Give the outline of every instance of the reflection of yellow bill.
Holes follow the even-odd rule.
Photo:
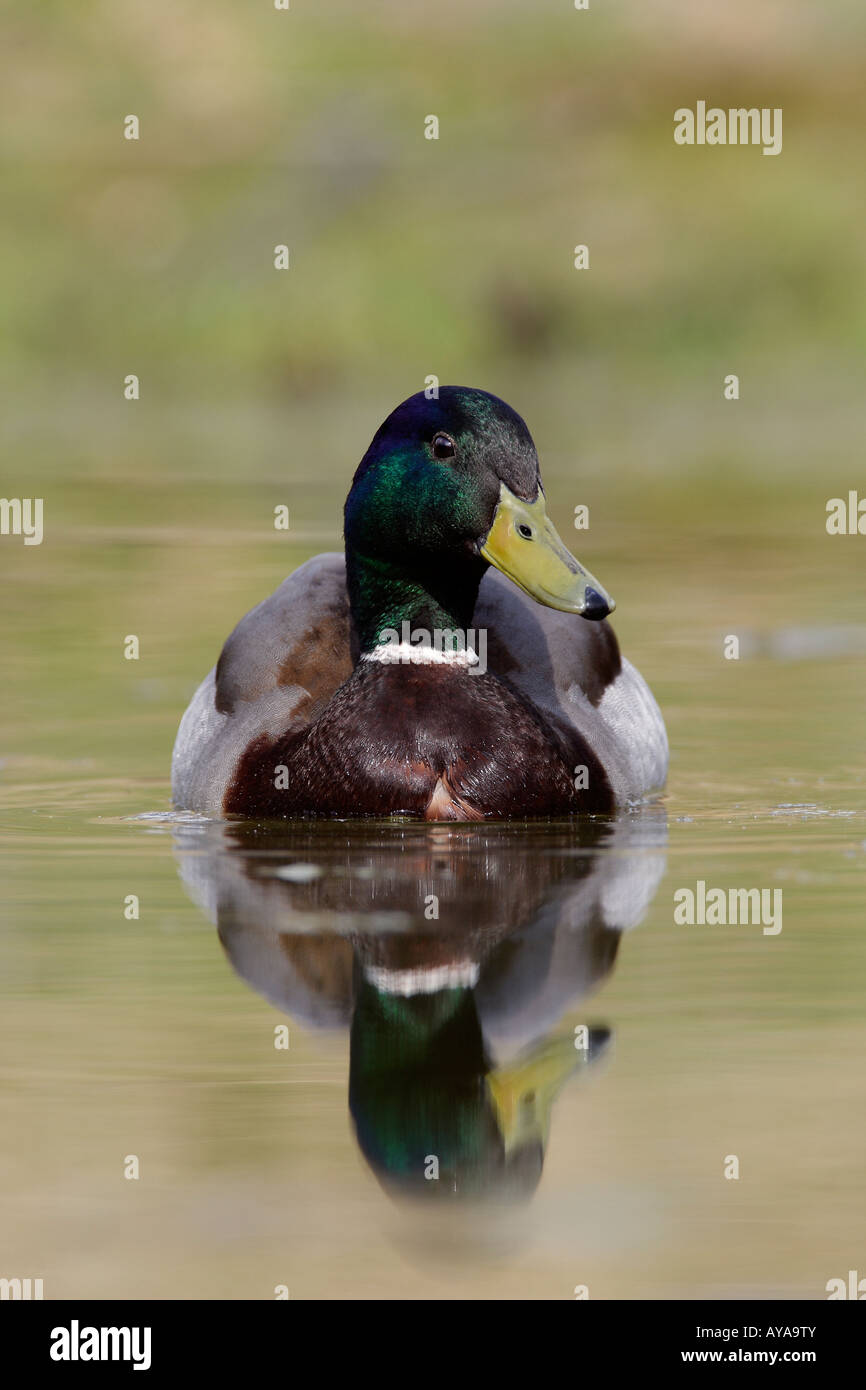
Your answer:
[[[544,496],[540,489],[536,500],[530,503],[522,501],[503,482],[492,526],[481,548],[481,555],[535,600],[549,607],[595,619],[605,618],[615,607],[614,602],[592,575],[588,573],[570,553],[547,516]]]
[[[489,1073],[486,1084],[494,1106],[506,1153],[526,1142],[539,1142],[546,1147],[553,1101],[571,1074],[583,1064],[586,1054],[576,1049],[573,1036],[566,1035],[543,1042],[521,1061]]]

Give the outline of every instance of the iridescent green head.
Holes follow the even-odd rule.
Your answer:
[[[469,627],[480,581],[491,562],[540,603],[594,619],[604,618],[614,603],[568,551],[547,517],[535,446],[523,419],[501,399],[477,389],[446,385],[434,399],[421,392],[402,403],[379,428],[356,473],[344,511],[349,596],[363,651],[376,646],[384,629],[398,629],[403,621],[429,629]]]

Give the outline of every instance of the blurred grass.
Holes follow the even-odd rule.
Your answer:
[[[375,391],[383,409],[434,370],[444,382],[494,375],[516,383],[531,364],[613,370],[624,396],[634,384],[703,377],[734,360],[744,370],[768,353],[776,366],[807,354],[831,377],[866,340],[864,300],[850,289],[863,281],[862,168],[855,141],[866,111],[862,72],[866,16],[855,4],[727,4],[722,27],[713,5],[622,6],[578,14],[564,4],[378,7],[297,5],[287,14],[236,3],[90,3],[14,9],[7,39],[2,150],[7,190],[2,292],[11,313],[6,358],[48,387],[57,370],[86,378],[97,398],[113,401],[125,369],[140,371],[149,398],[291,402],[350,388]],[[784,153],[768,160],[757,148],[683,149],[672,140],[672,110],[701,96],[719,104],[783,106]],[[293,270],[280,276],[272,267],[272,246],[284,239],[292,248]],[[132,110],[141,117],[141,141],[122,140],[122,117]],[[592,271],[573,271],[571,246],[590,244]],[[428,111],[441,118],[439,142],[422,139]]]

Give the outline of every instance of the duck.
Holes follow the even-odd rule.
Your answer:
[[[355,473],[344,509],[345,553],[317,554],[237,623],[181,719],[172,756],[172,799],[177,810],[258,820],[379,818],[436,821],[530,820],[608,814],[658,795],[667,779],[668,745],[662,714],[643,676],[623,657],[609,621],[615,601],[567,548],[548,517],[536,446],[522,417],[500,398],[480,388],[444,386],[409,396],[379,426]]]

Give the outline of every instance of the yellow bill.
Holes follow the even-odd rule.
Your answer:
[[[616,604],[593,576],[583,568],[565,546],[547,515],[544,495],[541,489],[532,503],[522,501],[503,482],[500,487],[500,498],[489,533],[481,547],[482,556],[538,602],[555,609],[578,614],[590,620],[601,620],[614,610]]]

